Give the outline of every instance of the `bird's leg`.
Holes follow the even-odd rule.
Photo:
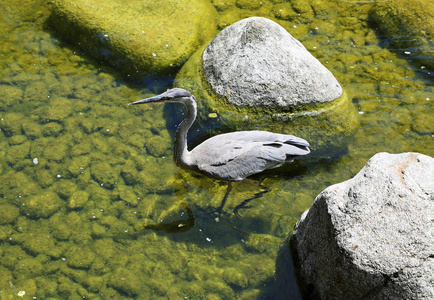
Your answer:
[[[235,216],[240,217],[242,217],[241,216],[238,211],[242,208],[247,208],[251,207],[246,205],[252,200],[260,198],[265,194],[271,191],[272,190],[265,186],[263,186],[260,182],[258,183],[261,189],[262,190],[254,194],[254,196],[245,200],[235,207],[233,211]]]
[[[230,192],[232,189],[232,185],[230,181],[228,182],[228,186],[224,196],[220,205],[217,209],[216,212],[216,214],[220,215],[226,202]]]

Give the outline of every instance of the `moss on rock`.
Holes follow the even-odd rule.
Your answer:
[[[46,193],[41,194],[34,196],[29,196],[24,199],[23,204],[20,208],[23,214],[25,214],[32,218],[48,218],[60,209],[62,205],[62,203],[56,193],[50,191],[46,191]]]
[[[113,189],[118,180],[118,176],[117,175],[110,165],[110,164],[103,162],[98,162],[91,165],[91,174],[93,179],[100,185],[105,188],[109,189]]]
[[[30,142],[26,142],[20,145],[16,145],[12,146],[8,149],[7,156],[7,161],[10,165],[15,166],[25,159],[29,158],[30,152]]]
[[[50,104],[46,107],[46,111],[44,115],[47,120],[54,121],[62,121],[70,115],[72,111],[72,106],[71,102],[67,99],[62,97],[56,97],[50,100]]]
[[[22,246],[26,251],[28,253],[34,256],[41,254],[49,254],[53,252],[55,243],[54,239],[50,235],[42,233],[31,233],[27,234],[23,234],[22,241]]]
[[[68,266],[75,268],[84,269],[88,269],[91,265],[95,258],[95,256],[94,252],[89,249],[84,247],[75,246],[71,248],[70,248],[66,254],[66,259]]]
[[[73,193],[69,199],[68,203],[68,207],[73,209],[82,208],[85,206],[88,201],[89,197],[89,195],[87,192],[83,191],[77,191]]]
[[[118,268],[112,273],[109,281],[109,285],[115,289],[130,296],[134,296],[139,294],[143,285],[138,274],[135,274],[130,270],[126,268]]]
[[[57,136],[62,132],[63,128],[64,127],[60,124],[56,122],[50,122],[42,126],[42,132],[44,136]]]
[[[42,136],[42,126],[28,119],[24,119],[22,124],[22,128],[24,132],[24,133],[27,137],[28,138],[33,140]]]
[[[22,132],[22,123],[24,119],[25,121],[25,117],[23,114],[15,113],[6,113],[0,120],[0,128],[3,133],[7,136],[9,137],[15,135],[20,135]]]
[[[209,2],[196,0],[134,1],[106,0],[95,3],[84,0],[61,0],[53,2],[53,13],[50,20],[54,28],[72,43],[85,49],[100,60],[107,61],[119,69],[121,68],[129,72],[137,70],[147,73],[171,71],[180,67],[197,48],[215,34],[215,22],[209,20],[216,19],[216,12],[214,8]]]
[[[14,105],[20,101],[23,95],[23,92],[21,88],[13,86],[2,84],[0,84],[0,103],[2,104],[0,110],[3,110],[10,106]]]
[[[1,204],[0,207],[0,225],[9,224],[9,223],[13,223],[19,215],[19,210],[16,206],[8,204]]]
[[[74,157],[70,163],[68,165],[68,171],[72,173],[74,176],[78,176],[79,174],[83,173],[83,170],[89,166],[91,160],[90,156],[81,156],[77,157]]]
[[[434,44],[433,40],[434,36],[434,7],[431,0],[413,0],[409,1],[403,0],[392,0],[388,1],[377,2],[373,9],[371,10],[371,14],[381,31],[385,32],[389,36],[393,37],[389,40],[395,47],[408,49],[408,58],[417,60],[434,71],[434,64],[433,53]]]
[[[72,196],[73,193],[77,190],[77,186],[74,182],[67,180],[61,180],[55,183],[55,190],[60,197],[65,200]]]

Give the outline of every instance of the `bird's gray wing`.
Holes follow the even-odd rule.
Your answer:
[[[279,134],[263,131],[243,131],[224,134],[213,137],[207,140],[192,150],[192,156],[195,160],[199,171],[211,177],[220,179],[237,181],[254,174],[258,173],[287,161],[292,161],[295,156],[305,155],[310,152],[308,142],[303,139],[294,136]]]
[[[265,146],[260,142],[241,143],[237,140],[232,142],[227,142],[217,147],[210,148],[202,147],[198,149],[194,148],[194,155],[199,171],[211,177],[226,180],[236,181],[241,180],[251,175],[261,172],[266,169],[284,163],[287,157],[282,148],[274,145]]]

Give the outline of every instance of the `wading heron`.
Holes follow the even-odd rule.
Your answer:
[[[212,178],[227,181],[240,181],[249,176],[280,165],[286,162],[291,162],[298,156],[310,154],[309,143],[305,140],[295,136],[263,131],[241,131],[222,134],[209,138],[189,152],[187,145],[187,134],[197,115],[197,106],[195,97],[189,91],[179,88],[173,88],[159,95],[134,102],[128,105],[134,105],[159,102],[182,102],[187,108],[187,115],[177,128],[174,143],[174,162],[182,168],[194,171]],[[230,184],[224,200],[225,201],[231,188]]]
[[[197,172],[212,178],[227,181],[240,181],[249,176],[280,165],[286,162],[292,162],[295,157],[310,154],[309,143],[305,140],[295,136],[263,131],[241,131],[222,134],[209,138],[189,152],[187,145],[187,133],[197,116],[197,104],[194,96],[186,90],[179,88],[173,88],[159,95],[134,102],[128,105],[161,102],[182,102],[187,108],[187,115],[177,128],[174,143],[174,161],[179,167]]]

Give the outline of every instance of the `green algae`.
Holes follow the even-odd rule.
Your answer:
[[[87,203],[89,199],[89,195],[87,192],[83,191],[76,191],[69,197],[68,202],[68,207],[72,209],[83,208]]]
[[[0,205],[0,224],[2,225],[6,224],[11,223],[18,217],[19,213],[19,209],[15,206],[14,206],[7,204],[4,204]]]
[[[133,75],[137,72],[143,73],[168,72],[178,69],[198,46],[215,34],[215,23],[209,20],[215,19],[216,14],[213,6],[207,1],[164,1],[164,4],[156,1],[134,1],[127,3],[123,1],[100,1],[97,5],[90,1],[77,1],[62,0],[53,2],[53,13],[51,17],[51,23],[53,28],[74,45],[81,47],[84,51],[92,53],[98,59],[109,63]],[[130,20],[126,23],[121,21],[126,19]],[[166,30],[167,26],[173,30]]]
[[[62,204],[59,198],[55,193],[51,192],[48,192],[41,194],[24,198],[22,205],[20,209],[23,214],[28,216],[31,218],[48,218],[60,209]]]
[[[434,9],[430,2],[425,0],[412,0],[410,7],[407,1],[398,0],[394,0],[376,4],[371,11],[371,15],[381,31],[385,34],[395,37],[390,41],[397,50],[401,50],[400,48],[408,49],[407,51],[403,51],[405,55],[409,56],[410,61],[415,60],[424,67],[428,67],[431,71],[434,70],[434,65],[432,57],[433,53],[434,21]]]
[[[89,298],[96,299],[166,298],[251,299],[276,295],[263,286],[272,285],[279,242],[283,242],[299,217],[321,190],[330,185],[353,177],[374,153],[382,151],[394,152],[415,151],[434,156],[432,125],[434,112],[431,103],[434,91],[425,70],[414,68],[401,56],[380,47],[375,31],[368,26],[370,4],[352,4],[314,0],[292,4],[291,20],[278,17],[276,8],[290,3],[282,1],[265,1],[261,7],[247,1],[213,1],[219,12],[219,27],[224,28],[223,20],[233,21],[253,14],[274,18],[298,39],[324,64],[331,69],[345,89],[347,99],[332,118],[349,113],[355,122],[329,133],[325,124],[315,123],[314,117],[304,116],[286,120],[260,117],[258,122],[240,121],[236,112],[202,106],[198,79],[185,77],[198,100],[202,120],[194,124],[189,137],[191,143],[196,144],[206,137],[225,131],[260,128],[300,134],[311,142],[313,150],[310,156],[279,169],[271,170],[235,185],[220,215],[215,215],[228,185],[177,168],[171,158],[174,127],[183,117],[178,104],[130,107],[124,104],[155,94],[166,87],[149,79],[139,88],[121,81],[99,65],[95,65],[75,49],[69,49],[41,30],[39,17],[27,15],[19,28],[14,27],[21,20],[19,15],[10,15],[0,45],[0,83],[6,90],[1,90],[0,117],[0,297],[17,298],[18,291],[25,290],[26,296],[47,299]],[[188,213],[194,214],[195,226],[177,234],[143,228],[144,226],[168,224],[188,220]],[[233,209],[262,190],[257,181],[271,190],[250,202],[246,208],[239,210],[241,218],[233,216]],[[336,132],[342,133],[339,151],[325,151],[341,137]],[[253,4],[254,11],[244,8]],[[209,116],[216,111],[217,119]]]

